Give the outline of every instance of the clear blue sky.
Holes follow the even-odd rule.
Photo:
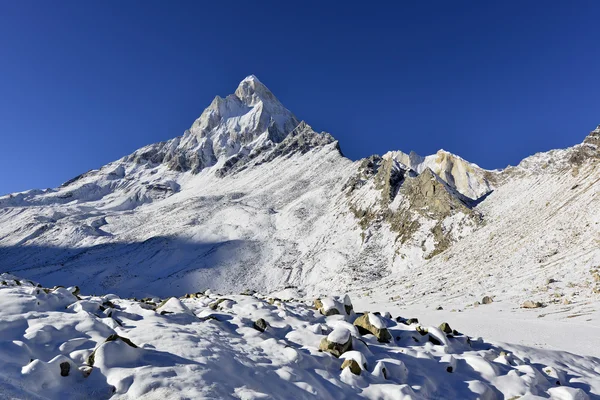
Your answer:
[[[370,1],[349,5],[333,2],[74,1],[0,1],[0,193],[56,186],[76,175],[119,158],[144,145],[178,136],[197,118],[215,95],[229,95],[246,75],[256,74],[298,118],[304,119],[316,129],[328,131],[340,141],[343,152],[353,159],[397,149],[428,155],[442,147],[486,168],[505,167],[535,152],[572,145],[581,141],[600,121],[600,1],[511,1],[507,2],[463,1],[396,2],[394,6]]]

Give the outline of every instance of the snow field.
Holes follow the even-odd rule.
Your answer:
[[[284,300],[251,295],[192,294],[182,298],[168,298],[157,304],[151,300],[120,299],[116,296],[74,296],[65,288],[46,289],[4,273],[0,278],[6,283],[0,287],[0,379],[7,383],[5,391],[15,398],[150,398],[330,399],[347,398],[391,399],[475,398],[498,399],[524,396],[528,398],[595,399],[600,393],[600,359],[510,345],[499,346],[457,331],[447,334],[435,326],[406,325],[403,318],[393,319],[375,315],[394,337],[390,344],[380,343],[372,334],[360,335],[351,323],[359,316],[355,312],[324,316],[312,306],[312,301]],[[340,342],[352,338],[352,348],[339,358],[317,349],[323,337]],[[355,360],[361,370],[357,376],[350,368],[340,369],[344,360]],[[263,333],[254,328],[254,323],[262,317],[268,326]],[[68,375],[62,376],[64,364],[68,364]],[[343,298],[322,300],[344,303]]]

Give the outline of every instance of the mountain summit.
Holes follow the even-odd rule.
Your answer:
[[[208,167],[224,164],[227,159],[237,155],[244,156],[269,148],[282,141],[299,123],[295,116],[281,104],[271,92],[255,76],[251,75],[243,80],[233,94],[223,98],[217,96],[202,114],[182,136],[164,143],[148,146],[133,153],[129,160],[139,163],[164,163],[171,169],[181,172],[189,171],[197,173]]]
[[[78,285],[87,292],[115,292],[127,296],[176,295],[210,288],[229,292],[250,289],[267,292],[288,287],[305,294],[348,290],[385,291],[385,295],[408,302],[447,295],[471,302],[492,290],[500,295],[504,281],[511,296],[518,296],[547,277],[574,280],[585,275],[593,265],[600,265],[600,254],[589,249],[597,248],[599,196],[598,128],[581,143],[570,148],[532,155],[515,167],[490,172],[443,150],[425,157],[396,151],[355,161],[344,158],[335,139],[327,133],[316,133],[305,121],[299,121],[255,76],[249,76],[240,83],[234,93],[223,98],[217,96],[183,135],[165,142],[148,145],[121,159],[71,179],[58,188],[23,192],[0,197],[0,268],[50,286],[58,284]],[[594,287],[589,285],[579,289],[580,296],[593,295]],[[543,276],[530,273],[543,267]]]

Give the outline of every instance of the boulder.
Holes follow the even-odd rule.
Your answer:
[[[441,364],[442,363],[446,366],[446,370],[448,373],[452,373],[456,371],[456,367],[457,363],[455,357],[449,354],[445,354],[447,355],[443,355],[440,359]]]
[[[216,310],[219,306],[222,303],[226,301],[232,301],[232,300],[225,298],[221,298],[216,301],[210,304],[209,303],[209,308],[213,310]]]
[[[372,373],[374,376],[383,377],[384,379],[388,379],[388,371],[385,364],[381,361],[378,361],[374,368]]]
[[[349,330],[342,328],[337,328],[332,331],[328,336],[322,339],[320,343],[319,350],[327,352],[335,356],[335,357],[339,357],[344,353],[352,349],[352,337]]]
[[[73,295],[78,296],[80,293],[80,288],[77,286],[73,286],[75,287],[69,288],[71,292]]]
[[[64,377],[68,376],[70,371],[70,363],[65,361],[65,362],[60,363],[61,376]]]
[[[173,297],[165,300],[160,303],[159,306],[155,308],[155,311],[161,315],[176,314],[187,314],[195,317],[195,314],[184,304],[177,298]]]
[[[321,299],[316,299],[314,302],[315,308],[317,308],[322,315],[328,316],[341,314],[340,310],[343,310],[341,303],[335,299],[330,297],[326,297]]]
[[[281,303],[281,299],[274,297],[276,298],[268,298],[267,302],[271,305],[273,305],[277,302]]]
[[[443,322],[439,327],[439,329],[443,332],[447,334],[452,334],[453,332],[452,328],[450,326],[447,322]]]
[[[481,303],[485,305],[490,304],[494,301],[493,300],[492,297],[488,296],[484,296],[481,302]]]
[[[391,341],[392,337],[384,322],[380,317],[376,315],[371,313],[367,313],[362,315],[354,321],[354,324],[362,335],[370,333],[374,335],[379,342],[385,342],[387,343]]]
[[[341,369],[349,368],[352,373],[356,375],[360,375],[361,373],[361,369],[358,363],[353,359],[346,359],[342,364]]]
[[[318,298],[314,300],[314,305],[315,309],[320,310],[323,306],[323,305],[320,298]]]
[[[137,348],[139,347],[132,342],[128,338],[120,336],[116,334],[111,334],[113,335],[108,336],[104,342],[105,343],[115,341],[121,341],[129,346],[133,348]],[[95,361],[95,355],[98,348],[96,348],[89,356],[86,363],[89,366],[93,366]]]
[[[417,326],[416,329],[417,332],[423,336],[427,334],[428,334],[428,329],[421,326]]]
[[[362,369],[367,370],[368,367],[366,358],[362,352],[355,350],[348,350],[339,357],[345,360],[353,360],[358,363],[358,364]]]
[[[343,301],[344,307],[345,310],[347,315],[349,315],[352,313],[353,309],[353,305],[352,305],[350,297],[346,294],[344,297]]]
[[[521,308],[538,308],[543,307],[543,304],[540,302],[535,302],[530,300],[526,300],[521,306]]]
[[[434,337],[435,336],[429,335],[428,334],[428,338],[429,342],[430,342],[435,345],[442,345],[441,341]]]
[[[260,318],[258,320],[253,323],[254,330],[255,329],[261,331],[259,332],[263,332],[267,329],[268,325],[268,324],[264,319]]]

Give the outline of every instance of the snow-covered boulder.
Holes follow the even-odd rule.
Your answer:
[[[327,337],[322,339],[319,348],[321,351],[325,351],[337,357],[339,357],[344,353],[352,348],[352,337],[350,331],[344,328],[337,328],[332,331]]]
[[[354,324],[358,329],[361,334],[371,334],[375,336],[379,342],[391,342],[392,337],[384,321],[381,317],[376,315],[372,313],[365,313],[354,321]]]
[[[168,314],[183,314],[194,315],[192,311],[184,304],[178,299],[174,297],[171,297],[163,303],[156,308],[156,312],[163,315]]]
[[[543,306],[544,305],[540,302],[529,300],[528,300],[523,303],[522,302],[521,308],[539,308]]]
[[[268,327],[268,323],[262,318],[260,318],[253,323],[253,327],[261,332],[264,332]]]
[[[359,351],[355,350],[351,350],[342,354],[340,357],[341,358],[345,360],[353,360],[358,363],[358,364],[362,369],[366,370],[368,366],[367,364],[367,360],[363,353]]]
[[[137,349],[138,347],[130,339],[114,334],[108,337],[104,342],[91,353],[87,360],[87,365],[107,368],[107,367],[120,365],[119,361],[127,362],[129,360],[138,359],[138,352],[129,349]]]
[[[314,301],[315,308],[322,314],[326,316],[336,315],[341,314],[345,314],[345,309],[343,305],[337,298],[331,297],[325,297],[323,298],[319,298]]]
[[[350,359],[345,359],[343,363],[342,364],[341,369],[344,370],[345,368],[349,368],[349,369],[352,373],[356,375],[360,375],[361,373],[361,368],[359,364],[353,359],[349,358]]]

